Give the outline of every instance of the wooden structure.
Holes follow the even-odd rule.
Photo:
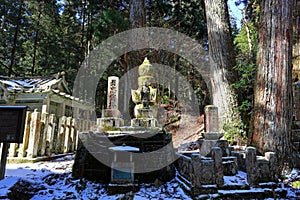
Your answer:
[[[58,117],[63,116],[73,116],[77,118],[89,119],[92,114],[93,109],[92,105],[71,95],[68,85],[62,72],[51,78],[36,77],[24,78],[11,78],[0,76],[0,105],[7,105],[28,106],[28,110],[33,111],[37,109],[43,113],[54,114]]]

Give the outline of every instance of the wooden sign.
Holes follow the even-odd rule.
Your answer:
[[[0,106],[0,142],[13,143],[22,143],[23,141],[23,135],[24,131],[26,114],[27,108],[26,106]]]

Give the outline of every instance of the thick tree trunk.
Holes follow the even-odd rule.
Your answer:
[[[213,104],[219,107],[219,115],[221,119],[220,122],[222,123],[220,127],[222,127],[226,124],[230,123],[237,122],[241,123],[241,119],[239,114],[235,108],[237,105],[237,100],[235,92],[230,89],[230,84],[234,82],[236,78],[236,72],[232,69],[235,65],[235,56],[232,37],[231,34],[230,24],[228,10],[226,0],[205,0],[205,9],[207,21],[208,36],[209,44],[209,53],[211,69],[212,90]]]
[[[278,154],[279,166],[283,161],[287,161],[290,155],[292,143],[290,139],[292,116],[292,28],[292,1],[288,0],[261,0],[260,7],[261,12],[260,16],[259,45],[257,60],[257,71],[254,89],[254,131],[252,137],[252,143],[260,152],[273,151]]]
[[[136,28],[145,27],[146,23],[146,15],[145,0],[130,0],[130,28]]]

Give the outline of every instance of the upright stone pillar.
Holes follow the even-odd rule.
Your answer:
[[[27,157],[33,158],[37,156],[38,148],[39,139],[40,135],[40,112],[37,111],[37,109],[35,109],[31,116],[30,131],[28,147],[27,153]]]
[[[110,76],[108,79],[108,84],[107,103],[107,109],[104,109],[102,112],[102,116],[99,121],[98,119],[97,121],[101,123],[97,125],[99,125],[102,127],[117,127],[117,128],[124,125],[124,121],[125,120],[121,119],[121,114],[119,110],[118,109],[118,102],[119,82],[119,78],[115,76]]]
[[[23,139],[23,144],[22,142],[19,146],[19,150],[18,157],[25,157],[27,148],[28,148],[29,139],[30,131],[31,116],[31,112],[29,111],[27,111],[25,122],[25,125]]]
[[[118,100],[119,82],[119,78],[115,76],[111,76],[109,77],[108,78],[108,85],[107,102],[107,109],[111,109],[118,110]]]
[[[224,178],[223,180],[224,172],[224,171],[222,163],[222,152],[221,148],[217,147],[213,147],[212,150],[212,158],[214,161],[215,175],[216,179],[216,183],[218,186],[222,186],[224,183]]]
[[[277,157],[275,152],[266,152],[265,154],[265,158],[269,161],[270,173],[270,175],[271,181],[276,182],[278,181],[278,174],[279,176],[278,171],[279,171],[277,163]]]
[[[39,145],[38,152],[40,156],[44,156],[45,155],[46,147],[46,141],[48,125],[49,125],[48,120],[48,116],[50,116],[46,113],[42,113],[41,116],[41,123],[40,140]]]
[[[257,184],[258,176],[258,167],[256,153],[256,149],[253,147],[247,147],[246,150],[246,164],[247,180],[250,185],[255,185]]]
[[[72,139],[71,136],[72,117],[67,117],[66,120],[65,136],[64,141],[64,145],[63,152],[65,153],[70,152]]]
[[[226,157],[226,150],[228,146],[228,141],[226,140],[220,140],[220,139],[224,134],[223,132],[219,132],[219,126],[218,111],[218,107],[217,107],[213,105],[207,105],[209,106],[205,106],[204,111],[205,109],[205,129],[206,131],[202,133],[203,138],[200,138],[198,141],[199,147],[199,151],[200,155],[205,156],[211,156],[211,152],[213,147],[220,147],[223,153],[221,154]]]
[[[63,153],[64,147],[65,136],[66,126],[67,117],[65,116],[63,116],[59,118],[58,131],[57,139],[56,140],[56,148],[55,152],[56,154]]]
[[[219,126],[218,111],[218,107],[217,107],[213,105],[207,105],[209,106],[205,106],[204,111],[205,109],[205,131],[208,132],[219,132]]]
[[[49,117],[47,129],[46,138],[46,148],[45,152],[46,156],[51,156],[53,149],[54,145],[54,141],[53,141],[54,139],[56,123],[55,124],[56,120],[56,115],[54,114],[50,114]]]

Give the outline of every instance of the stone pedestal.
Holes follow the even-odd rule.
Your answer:
[[[131,120],[131,126],[134,127],[157,127],[157,120],[154,118],[135,118]]]
[[[124,120],[120,118],[108,117],[104,118],[100,118],[96,120],[98,121],[97,124],[101,127],[113,127],[118,128],[124,126]]]
[[[211,152],[214,147],[219,147],[221,149],[222,153],[223,156],[227,156],[227,151],[226,151],[228,147],[228,141],[226,140],[211,140],[199,139],[198,142],[199,148],[199,152],[201,156],[211,157]]]

